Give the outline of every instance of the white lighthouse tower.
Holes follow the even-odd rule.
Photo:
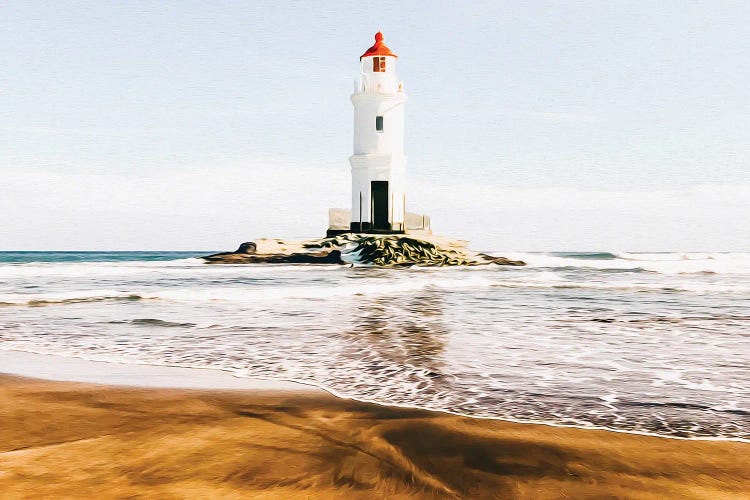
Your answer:
[[[399,233],[405,231],[405,172],[406,158],[404,154],[404,105],[407,99],[396,73],[397,56],[383,43],[383,36],[379,31],[375,36],[375,44],[360,57],[360,71],[351,99],[354,109],[354,131],[353,154],[349,159],[352,170],[352,203],[350,232],[390,232]]]
[[[351,101],[354,107],[354,128],[353,155],[349,157],[352,177],[352,198],[351,209],[329,208],[329,220],[328,237],[350,232],[367,233],[414,233],[431,234],[430,218],[425,215],[406,212],[405,174],[406,158],[404,154],[404,107],[407,97],[396,73],[397,56],[383,43],[383,35],[379,31],[375,36],[375,44],[360,57],[360,73],[355,82]]]

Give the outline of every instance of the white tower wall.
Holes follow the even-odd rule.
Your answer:
[[[354,108],[354,130],[353,153],[349,160],[352,168],[352,192],[351,229],[357,231],[360,227],[364,230],[373,229],[373,222],[380,223],[379,230],[403,231],[405,216],[405,172],[406,158],[404,154],[404,103],[408,100],[396,73],[396,57],[391,55],[375,55],[361,58],[360,78],[355,83],[355,90],[351,97]],[[373,193],[373,181],[387,181],[387,206],[388,228],[383,227],[383,193],[381,184],[377,195]],[[373,71],[374,57],[385,58],[385,71]]]

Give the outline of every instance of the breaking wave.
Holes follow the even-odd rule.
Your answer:
[[[675,278],[654,279],[646,276],[641,279],[616,274],[606,279],[583,279],[565,272],[565,267],[535,266],[527,271],[512,272],[496,268],[464,270],[457,272],[415,269],[407,271],[409,279],[373,283],[363,280],[332,287],[325,283],[290,284],[270,282],[263,277],[226,280],[214,275],[205,277],[215,281],[214,287],[189,280],[176,286],[163,288],[145,283],[136,282],[121,290],[107,289],[86,289],[61,292],[40,292],[0,293],[0,306],[37,306],[119,301],[160,300],[178,303],[197,303],[216,301],[237,303],[272,302],[286,299],[329,300],[339,297],[374,297],[417,292],[427,290],[451,292],[473,291],[497,288],[519,289],[582,290],[633,293],[658,293],[717,294],[750,293],[750,281],[728,282],[721,280]],[[317,267],[315,272],[325,272]]]
[[[529,253],[500,252],[494,254],[525,261],[530,267],[553,268],[583,268],[603,270],[616,270],[647,271],[670,275],[677,274],[750,274],[750,253],[638,253],[616,252],[586,253]]]

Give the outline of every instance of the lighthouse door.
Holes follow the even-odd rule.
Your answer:
[[[378,230],[390,230],[388,203],[388,181],[371,181],[372,218],[373,224],[373,229]]]

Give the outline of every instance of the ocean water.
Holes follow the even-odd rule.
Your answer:
[[[191,252],[0,252],[0,348],[113,361],[228,370],[238,376],[293,380],[317,385],[341,396],[387,404],[411,406],[476,416],[693,438],[750,439],[750,253],[498,253],[530,263],[527,267],[427,268],[391,269],[364,267],[284,265],[206,265]]]

